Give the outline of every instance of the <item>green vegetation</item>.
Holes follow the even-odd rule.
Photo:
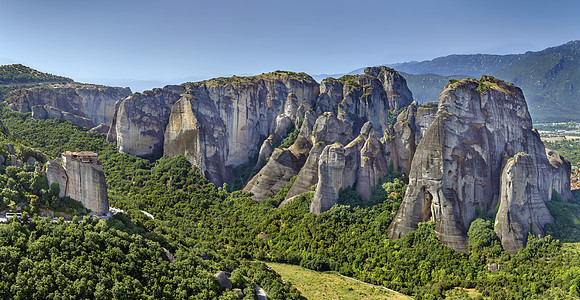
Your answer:
[[[309,75],[303,72],[297,73],[298,72],[284,71],[278,70],[273,72],[265,73],[253,76],[238,76],[234,75],[230,77],[220,77],[198,82],[192,83],[185,83],[185,85],[190,84],[197,85],[206,84],[212,86],[225,86],[235,84],[251,84],[256,82],[260,80],[275,79],[292,79],[309,81],[314,80]]]
[[[62,217],[57,223],[37,218],[22,222],[16,221],[0,226],[0,274],[3,279],[0,285],[0,296],[4,299],[210,299],[239,299],[234,294],[219,286],[213,275],[217,271],[237,266],[230,279],[234,287],[242,289],[252,300],[255,293],[253,281],[265,285],[282,284],[278,277],[261,264],[243,262],[238,265],[233,265],[228,261],[205,260],[197,253],[168,240],[154,232],[147,232],[124,216],[120,215],[108,221],[85,217],[80,222],[64,223]],[[169,263],[164,249],[171,251],[175,258],[175,263]]]
[[[561,141],[544,141],[545,147],[549,149],[553,150],[557,152],[568,160],[574,165],[580,163],[580,140],[565,140]]]
[[[580,131],[580,123],[576,122],[565,122],[561,123],[535,123],[534,126],[537,130],[550,131],[562,130],[569,131]]]
[[[385,286],[420,299],[435,299],[467,290],[490,299],[579,297],[580,253],[565,247],[557,240],[571,230],[562,227],[546,228],[554,237],[536,238],[530,235],[527,248],[511,256],[499,247],[492,233],[491,223],[480,213],[469,229],[470,252],[459,253],[441,243],[434,233],[435,223],[420,223],[418,229],[397,240],[387,239],[387,230],[403,198],[406,185],[393,174],[376,189],[367,203],[347,189],[341,192],[339,204],[317,216],[308,212],[313,192],[301,195],[281,208],[276,208],[284,193],[258,204],[244,191],[230,192],[207,182],[184,157],[163,158],[153,162],[117,152],[114,145],[105,143],[103,137],[58,120],[31,120],[30,115],[4,111],[0,115],[6,127],[23,141],[52,155],[68,147],[77,147],[98,152],[106,174],[111,204],[129,212],[110,221],[83,221],[78,224],[46,223],[42,221],[16,222],[0,226],[0,232],[7,232],[0,241],[0,271],[5,279],[0,286],[4,298],[55,298],[59,297],[82,298],[84,290],[96,295],[106,287],[104,297],[112,298],[124,291],[127,298],[139,298],[146,294],[156,298],[182,297],[235,299],[233,294],[218,286],[212,275],[219,270],[232,272],[231,281],[249,297],[253,296],[253,282],[263,286],[271,299],[299,299],[299,291],[255,259],[287,263],[319,271],[333,271],[371,283]],[[165,263],[160,258],[162,246],[175,255],[175,264]],[[501,264],[501,270],[492,273],[484,268],[491,263]],[[138,210],[144,210],[154,215],[155,219],[148,218]],[[548,207],[561,205],[565,202],[548,201]],[[561,211],[575,215],[574,209],[563,207]]]
[[[374,286],[358,282],[354,280],[340,276],[334,272],[317,272],[293,265],[269,262],[266,264],[282,276],[283,280],[292,282],[304,297],[309,300],[342,299],[408,299],[408,297]]]
[[[63,82],[72,82],[72,79],[41,72],[38,71],[20,64],[16,64],[12,65],[6,65],[0,66],[0,84],[14,84],[35,83],[52,82],[50,83]]]
[[[345,85],[350,85],[355,87],[359,87],[360,85],[358,82],[359,78],[363,77],[364,76],[369,76],[367,75],[343,75],[343,76],[339,78],[335,78],[329,77],[325,79],[324,80],[324,81],[331,82],[337,81],[342,83]]]

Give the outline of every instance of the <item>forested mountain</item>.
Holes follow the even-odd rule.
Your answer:
[[[69,78],[63,77],[41,72],[20,64],[15,64],[11,65],[0,65],[0,102],[7,98],[11,91],[17,90],[22,88],[36,86],[51,83],[61,83],[72,82],[73,80]]]
[[[6,65],[0,66],[0,84],[20,84],[43,83],[52,82],[50,83],[55,83],[72,82],[73,80],[69,78],[63,77],[41,72],[20,64],[15,64],[13,65]]]
[[[416,76],[404,75],[408,82],[412,92],[419,97],[415,98],[420,101],[429,101],[438,97],[438,91],[446,84],[442,84],[444,77],[434,77],[438,80],[433,80],[433,74],[443,76],[460,75],[464,78],[468,77],[477,78],[484,74],[491,75],[521,87],[527,100],[530,111],[535,122],[580,120],[577,113],[580,108],[580,41],[573,41],[562,45],[535,52],[527,52],[523,54],[503,55],[487,55],[483,54],[467,55],[453,55],[437,58],[427,61],[391,64],[389,66],[399,71]]]

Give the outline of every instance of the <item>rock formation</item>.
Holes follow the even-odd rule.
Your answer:
[[[346,76],[338,79],[330,78],[323,80],[320,85],[320,94],[314,103],[315,111],[305,114],[305,119],[295,143],[290,147],[293,153],[299,153],[307,157],[301,165],[296,163],[293,168],[279,169],[279,156],[272,156],[264,168],[246,185],[245,189],[254,193],[253,200],[262,201],[270,195],[274,195],[285,185],[275,184],[271,181],[257,180],[264,177],[275,178],[284,178],[297,177],[287,194],[284,204],[296,196],[309,191],[313,185],[319,183],[319,158],[325,147],[337,142],[345,146],[346,164],[344,173],[348,173],[344,186],[352,186],[366,199],[370,196],[370,192],[379,179],[388,173],[388,161],[385,146],[380,143],[379,139],[389,127],[389,114],[412,103],[412,97],[403,79],[394,70],[383,67],[366,68],[364,75]],[[361,164],[361,151],[364,146],[365,153]],[[372,136],[371,140],[367,142],[368,136]],[[359,182],[355,188],[355,182]]]
[[[508,253],[515,254],[517,250],[525,246],[529,232],[542,237],[544,232],[543,230],[545,223],[552,223],[554,220],[544,203],[538,184],[538,171],[531,156],[524,153],[518,153],[514,157],[509,159],[505,166],[501,175],[501,179],[499,209],[496,216],[495,223],[495,231],[501,242],[502,246]]]
[[[409,176],[409,185],[399,211],[390,226],[388,233],[390,238],[399,238],[416,229],[419,222],[433,220],[435,224],[435,231],[442,242],[459,251],[466,251],[468,247],[467,230],[477,210],[492,212],[501,199],[500,180],[504,165],[508,159],[520,152],[527,153],[538,175],[534,181],[539,199],[548,199],[552,188],[562,188],[558,191],[567,196],[566,190],[569,186],[569,177],[561,178],[550,163],[538,134],[532,127],[531,119],[521,89],[488,76],[483,76],[480,81],[472,80],[464,80],[447,85],[441,93],[435,121],[424,134],[413,156]],[[511,214],[519,214],[519,207],[512,206]],[[531,207],[531,214],[544,214]],[[548,180],[557,184],[545,184]],[[554,180],[550,176],[558,176]],[[523,199],[532,195],[524,195]]]
[[[339,143],[334,143],[336,144],[326,146],[320,155],[318,161],[318,170],[319,178],[317,187],[310,208],[310,212],[317,214],[319,214],[329,209],[337,202],[340,190],[343,184],[343,174],[345,166],[345,151],[343,146]]]
[[[296,125],[318,94],[318,85],[308,74],[277,71],[252,77],[219,78],[201,82],[169,87],[130,96],[119,103],[115,119],[109,133],[109,140],[116,140],[122,152],[148,157],[155,157],[162,153],[167,156],[182,154],[191,162],[199,168],[202,174],[212,182],[219,185],[232,179],[231,169],[246,163],[258,154],[263,141],[276,131],[276,126],[285,122],[276,122],[278,116],[284,114]]]
[[[388,174],[389,170],[385,155],[383,146],[377,138],[372,122],[368,122],[364,124],[358,137],[351,141],[348,145],[344,147],[338,142],[331,145],[327,145],[318,157],[318,170],[317,174],[318,180],[315,191],[310,210],[312,213],[319,214],[327,210],[338,201],[340,190],[349,187],[354,188],[363,200],[368,200],[377,184]]]
[[[135,93],[116,103],[115,113],[107,139],[110,142],[117,142],[120,152],[131,154],[147,158],[155,158],[160,157],[163,153],[163,148],[165,128],[169,120],[172,105],[181,98],[181,94],[185,92],[185,88],[181,86],[171,85],[155,89],[141,93]]]
[[[88,128],[91,128],[101,124],[107,125],[111,123],[115,110],[115,102],[131,94],[130,88],[125,88],[111,87],[87,84],[73,83],[68,83],[64,84],[52,84],[44,86],[15,90],[5,102],[8,108],[22,112],[32,112],[33,117],[39,119],[57,118],[69,121],[76,125]]]
[[[47,162],[47,178],[50,187],[54,183],[58,183],[60,190],[59,197],[67,196],[80,202],[87,208],[93,212],[99,214],[105,214],[109,211],[106,182],[104,173],[101,165],[97,160],[97,153],[84,151],[76,152],[65,151],[61,156],[63,157]]]

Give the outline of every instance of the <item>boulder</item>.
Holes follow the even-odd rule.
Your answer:
[[[229,290],[231,290],[233,286],[229,278],[231,275],[230,273],[223,271],[219,271],[219,272],[215,274],[215,276],[221,286]]]

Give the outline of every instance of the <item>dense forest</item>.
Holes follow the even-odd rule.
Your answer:
[[[64,77],[41,72],[20,64],[16,64],[12,65],[6,65],[0,66],[0,84],[17,84],[40,83],[44,83],[49,82],[53,83],[58,82],[72,82],[73,80],[69,78]]]
[[[313,193],[304,194],[281,208],[277,207],[287,190],[258,204],[245,192],[211,184],[183,157],[163,158],[153,162],[117,152],[114,144],[107,144],[102,134],[94,133],[59,120],[34,120],[29,115],[2,109],[0,117],[9,134],[4,134],[12,143],[37,149],[52,157],[75,148],[98,152],[107,177],[110,205],[127,211],[107,221],[82,216],[71,222],[50,222],[40,219],[14,221],[0,226],[0,272],[3,278],[0,289],[3,298],[146,298],[237,299],[236,294],[221,287],[213,275],[219,271],[231,272],[231,283],[250,299],[255,296],[254,283],[264,287],[271,299],[298,299],[299,292],[259,261],[266,260],[291,263],[315,270],[330,270],[368,282],[385,286],[420,299],[435,299],[455,294],[455,288],[475,289],[482,298],[504,299],[580,297],[580,252],[571,244],[562,243],[580,241],[577,217],[580,211],[579,198],[566,203],[557,195],[545,201],[557,221],[545,229],[551,235],[541,239],[530,236],[527,247],[513,256],[502,250],[493,230],[493,216],[480,214],[469,229],[470,250],[466,253],[457,252],[439,242],[433,231],[434,225],[429,222],[421,224],[418,230],[398,240],[388,240],[386,231],[402,200],[406,186],[396,173],[391,173],[374,192],[369,202],[363,202],[354,191],[347,189],[341,192],[339,204],[318,216],[308,212]],[[6,186],[21,186],[22,193],[14,196],[27,204],[30,215],[34,215],[31,194],[41,199],[53,195],[42,178],[31,170],[0,167],[0,175],[17,182]],[[174,255],[175,262],[163,260],[165,250]],[[141,210],[151,213],[155,218],[148,218]],[[51,207],[49,203],[40,203],[39,207]],[[498,270],[491,268],[492,263],[502,267]]]

